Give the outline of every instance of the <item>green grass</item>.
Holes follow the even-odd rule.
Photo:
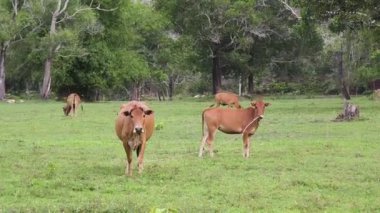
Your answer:
[[[138,175],[134,156],[134,177],[124,177],[125,153],[114,132],[114,121],[121,102],[84,103],[84,111],[74,118],[64,117],[62,110],[63,102],[29,102],[12,104],[0,103],[0,212],[95,211],[102,212],[149,211],[155,208],[177,209],[181,212],[250,212],[254,211],[275,212],[293,211],[298,212],[380,212],[380,102],[372,101],[365,97],[354,97],[352,102],[360,106],[361,119],[353,122],[331,122],[342,109],[342,102],[339,98],[293,99],[268,99],[272,104],[266,111],[266,115],[253,139],[250,159],[242,158],[242,141],[240,135],[226,135],[218,131],[215,142],[216,155],[213,159],[207,155],[203,158],[197,157],[201,136],[201,110],[212,103],[199,101],[148,102],[155,111],[156,121],[162,128],[154,134],[148,145],[145,156],[145,167],[142,175]],[[242,105],[249,106],[246,100]]]

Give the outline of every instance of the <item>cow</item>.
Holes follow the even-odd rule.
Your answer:
[[[215,103],[209,106],[212,107],[215,105],[217,107],[221,105],[227,105],[230,107],[234,107],[239,109],[242,108],[240,104],[239,103],[239,98],[237,94],[230,92],[219,92],[215,94]]]
[[[227,134],[243,134],[243,157],[248,158],[250,153],[250,137],[254,135],[259,125],[260,120],[264,118],[264,112],[266,107],[270,105],[270,103],[265,103],[262,99],[257,101],[252,101],[251,106],[245,109],[217,108],[211,108],[205,109],[202,113],[202,120],[203,136],[201,141],[199,153],[199,157],[202,157],[207,142],[209,152],[211,157],[213,156],[213,142],[217,129]]]
[[[126,162],[125,175],[128,176],[132,176],[132,150],[136,150],[138,165],[138,171],[141,175],[143,168],[144,153],[148,141],[151,137],[153,133],[154,129],[154,113],[144,102],[136,101],[131,101],[126,104],[122,104],[121,106],[115,122],[115,130],[118,137],[122,143],[127,156]]]
[[[66,100],[66,106],[63,107],[63,111],[66,116],[71,115],[71,116],[75,116],[76,114],[76,108],[77,110],[81,103],[81,101],[80,96],[76,93],[70,93]],[[82,109],[83,111],[83,108]]]

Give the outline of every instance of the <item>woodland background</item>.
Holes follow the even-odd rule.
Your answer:
[[[380,8],[378,0],[348,0],[344,1],[322,0],[173,0],[132,1],[114,0],[1,0],[0,5],[0,99],[16,97],[50,99],[64,96],[71,92],[77,92],[88,101],[107,100],[138,99],[150,97],[170,100],[176,96],[203,94],[212,94],[220,89],[233,91],[248,96],[256,93],[285,94],[343,94],[347,100],[353,94],[368,94],[375,89],[375,80],[380,78]]]

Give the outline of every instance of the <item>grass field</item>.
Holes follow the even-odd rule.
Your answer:
[[[380,212],[380,103],[364,97],[354,97],[352,102],[360,106],[361,119],[353,122],[331,122],[342,109],[342,100],[338,98],[292,99],[266,99],[273,104],[266,109],[265,118],[253,139],[250,159],[242,158],[242,136],[217,133],[215,144],[216,153],[213,159],[207,155],[203,158],[197,157],[201,136],[201,111],[212,101],[198,101],[148,102],[155,111],[156,122],[164,127],[156,132],[149,142],[145,155],[145,165],[143,175],[138,175],[136,165],[133,177],[124,177],[125,153],[114,132],[114,121],[121,102],[84,103],[84,111],[74,118],[64,117],[62,110],[63,103],[34,101],[12,104],[0,103],[0,212],[94,211],[99,212],[148,212],[155,209],[172,209],[181,212],[250,212],[254,211],[275,212]],[[248,100],[241,104],[248,107]]]

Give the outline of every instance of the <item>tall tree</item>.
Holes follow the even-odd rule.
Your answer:
[[[344,43],[341,50],[337,50],[339,56],[339,51],[343,51],[343,55],[338,61],[342,60],[342,65],[338,72],[351,72],[355,69],[352,58],[353,44],[353,39],[357,36],[359,31],[370,28],[375,29],[380,27],[378,23],[380,19],[379,15],[380,11],[377,0],[356,1],[356,0],[339,1],[327,0],[329,1],[312,0],[310,1],[300,1],[304,8],[310,9],[315,17],[322,22],[327,22],[331,31],[339,34],[343,34]],[[350,98],[347,79],[342,77],[349,75],[340,74],[342,85],[342,94],[346,100]]]
[[[16,42],[23,38],[27,32],[30,29],[31,23],[28,22],[29,19],[25,16],[22,15],[20,19],[19,15],[20,11],[23,7],[23,5],[26,1],[13,0],[5,2],[1,0],[0,7],[0,67],[0,100],[4,99],[6,90],[5,86],[6,66],[6,58],[7,52],[11,45]]]
[[[48,1],[41,1],[39,6],[42,10],[41,16],[46,18],[46,32],[48,32],[43,39],[42,45],[46,46],[46,51],[44,62],[44,72],[42,86],[40,92],[40,94],[43,99],[47,99],[51,93],[52,69],[54,59],[61,50],[65,48],[66,54],[72,55],[74,54],[79,55],[77,51],[79,50],[78,45],[78,32],[81,30],[86,29],[86,26],[93,24],[95,20],[93,10],[105,10],[100,7],[100,4],[96,5],[93,5],[94,1],[92,1],[87,5],[83,4],[78,0],[58,0],[54,2]]]
[[[234,26],[236,21],[231,17],[227,17],[228,11],[232,4],[231,1],[218,0],[216,1],[204,1],[192,2],[184,0],[178,1],[156,1],[156,8],[167,13],[175,26],[176,26],[176,32],[180,34],[187,34],[193,36],[195,43],[202,50],[198,52],[204,56],[202,57],[209,59],[209,67],[211,68],[213,87],[213,93],[216,93],[221,87],[221,82],[224,53],[232,49],[235,44],[236,33]]]
[[[186,81],[191,76],[194,74],[194,66],[192,61],[196,55],[191,42],[192,42],[191,38],[185,36],[181,36],[170,34],[165,40],[167,41],[161,43],[159,51],[157,55],[158,59],[157,63],[167,76],[165,84],[168,92],[169,100],[172,100],[173,98],[175,87]]]
[[[285,40],[291,37],[286,35],[289,31],[290,26],[300,19],[299,12],[291,7],[287,1],[273,1],[269,0],[259,1],[252,0],[244,1],[232,1],[228,0],[206,1],[191,2],[186,0],[174,1],[164,1],[158,0],[155,6],[160,10],[164,11],[168,14],[174,25],[177,32],[181,35],[191,35],[194,39],[196,47],[199,49],[198,54],[204,58],[209,60],[204,69],[210,69],[212,74],[213,90],[215,94],[221,87],[221,83],[222,75],[234,74],[235,75],[248,75],[255,70],[249,62],[251,60],[245,56],[256,51],[255,44],[263,42],[265,38],[280,40]]]
[[[121,1],[118,10],[113,12],[104,22],[107,27],[105,32],[108,38],[107,42],[115,55],[114,62],[111,68],[116,77],[116,86],[124,88],[127,91],[133,91],[129,95],[129,99],[137,100],[141,100],[141,91],[146,81],[151,80],[157,72],[157,57],[160,41],[166,34],[166,20],[150,6],[142,3],[134,3],[127,1]]]

